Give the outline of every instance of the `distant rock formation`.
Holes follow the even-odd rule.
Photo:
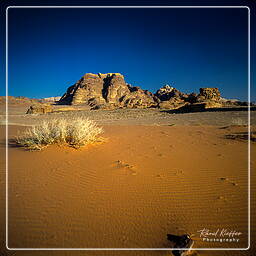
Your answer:
[[[166,85],[160,89],[156,92],[156,96],[162,101],[158,105],[159,108],[173,110],[178,109],[192,111],[196,111],[199,109],[201,110],[209,108],[217,108],[222,107],[222,104],[218,88],[200,88],[200,94],[193,93],[189,94],[185,94],[174,88],[168,85]]]
[[[51,105],[38,103],[38,104],[31,105],[27,111],[26,114],[44,114],[53,112],[53,107]]]
[[[156,96],[162,101],[167,101],[171,99],[179,99],[183,100],[188,97],[187,96],[187,95],[181,92],[175,88],[170,86],[171,85],[166,85],[164,86],[158,90],[157,89]]]
[[[197,98],[197,102],[212,101],[220,101],[220,93],[218,88],[200,88],[200,93]]]
[[[84,104],[88,104],[93,109],[101,109],[124,108],[145,108],[155,106],[157,105],[158,101],[157,97],[150,92],[142,89],[138,87],[133,87],[125,82],[124,77],[120,73],[116,73],[98,74],[87,73],[77,82],[72,86],[68,88],[67,92],[63,95],[59,101],[60,104],[69,104],[73,105]]]
[[[161,88],[154,94],[146,90],[144,90],[139,87],[132,86],[126,83],[122,74],[118,73],[97,74],[87,73],[79,80],[75,84],[68,88],[66,93],[59,99],[59,104],[64,104],[75,105],[84,104],[88,105],[93,109],[104,109],[127,108],[144,108],[157,107],[163,109],[178,109],[188,105],[198,104],[194,108],[198,108],[200,103],[204,108],[217,107],[221,107],[220,93],[218,88],[200,88],[200,93],[198,94],[194,93],[188,94],[183,93],[170,85],[166,85]]]
[[[187,104],[188,95],[181,92],[175,88],[170,86],[171,85],[166,85],[156,91],[156,96],[158,97],[160,101],[158,105],[159,108],[164,109],[176,109],[181,107]]]

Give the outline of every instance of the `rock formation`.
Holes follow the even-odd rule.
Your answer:
[[[119,73],[97,74],[87,73],[75,84],[68,88],[67,92],[62,96],[59,102],[61,104],[70,104],[74,105],[81,104],[88,104],[94,109],[129,108],[143,108],[155,106],[157,105],[157,98],[151,93],[138,87],[133,87],[125,82],[123,75]]]
[[[181,107],[187,104],[188,95],[181,92],[175,88],[168,85],[165,85],[165,86],[161,88],[156,92],[156,96],[158,97],[160,101],[158,105],[159,108],[164,109],[176,109]]]
[[[200,88],[200,93],[197,98],[197,102],[212,101],[219,101],[220,99],[220,93],[218,88]]]
[[[43,104],[42,104],[38,103],[40,104],[35,104],[30,106],[26,113],[27,114],[42,114],[49,113],[53,112],[53,109],[51,105]]]
[[[171,85],[165,85],[165,86],[161,88],[156,92],[156,96],[162,101],[168,101],[168,100],[176,98],[177,99],[182,99],[182,100],[187,97],[187,95],[181,92],[175,88],[170,86]]]
[[[204,108],[221,107],[220,94],[218,88],[200,88],[200,93],[198,94],[193,93],[187,94],[181,92],[168,84],[161,88],[154,94],[146,90],[143,90],[139,87],[132,86],[126,83],[122,74],[118,73],[97,74],[87,73],[82,78],[69,88],[59,101],[59,104],[67,104],[74,105],[85,104],[91,107],[91,109],[104,109],[127,108],[141,108],[158,107],[162,109],[177,109],[195,104],[195,109]]]
[[[159,108],[164,109],[168,109],[172,110],[179,109],[193,112],[194,111],[201,111],[208,108],[218,108],[223,106],[220,100],[220,93],[218,88],[200,88],[200,94],[193,93],[189,94],[185,94],[174,88],[168,85],[166,85],[161,88],[156,92],[156,96],[160,99],[160,103],[158,105]]]
[[[200,92],[198,96],[196,98],[196,103],[198,103],[198,106],[202,106],[202,109],[213,108],[218,108],[222,107],[222,104],[219,89],[217,88],[200,88]]]

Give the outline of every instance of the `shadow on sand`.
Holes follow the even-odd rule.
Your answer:
[[[248,111],[248,107],[232,107],[224,108],[226,107],[221,108],[217,108],[197,109],[193,109],[189,107],[185,106],[178,109],[168,110],[161,110],[161,112],[163,112],[171,114],[182,114],[187,113],[204,112],[222,112],[239,111]],[[250,107],[251,112],[256,110],[256,106],[252,106],[254,107]]]
[[[237,140],[248,141],[249,138],[252,142],[256,142],[256,133],[252,132],[251,131],[249,136],[248,137],[248,132],[239,132],[237,133],[236,133],[225,135],[225,138],[228,139]]]
[[[8,142],[7,146],[9,147],[7,148],[19,148],[26,151],[31,151],[31,149],[25,147],[17,143],[15,139],[9,139]],[[0,143],[0,147],[5,148],[6,146],[6,140],[1,140]]]

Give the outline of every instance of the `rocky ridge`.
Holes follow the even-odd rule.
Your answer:
[[[104,74],[100,73],[96,74],[90,73],[86,73],[81,79],[67,89],[66,93],[62,96],[58,102],[61,105],[86,105],[90,107],[90,109],[107,109],[130,108],[156,108],[172,110],[189,111],[200,111],[209,108],[219,108],[226,104],[222,99],[218,88],[200,88],[199,94],[194,93],[186,94],[169,85],[166,85],[161,88],[154,94],[150,91],[144,90],[137,86],[133,86],[125,82],[124,76],[119,73],[110,73]],[[32,112],[31,110],[27,112]]]
[[[132,86],[126,83],[122,74],[118,73],[97,74],[87,73],[79,80],[75,84],[68,88],[67,92],[63,95],[59,101],[60,104],[67,104],[72,105],[87,104],[93,109],[105,109],[128,108],[145,108],[156,107],[164,109],[178,109],[187,105],[200,103],[203,108],[212,107],[220,107],[220,93],[218,88],[200,88],[200,93],[198,94],[193,93],[189,94],[183,93],[170,85],[166,85],[158,90],[155,94],[136,86]]]

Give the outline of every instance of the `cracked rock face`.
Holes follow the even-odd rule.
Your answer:
[[[218,88],[200,88],[200,92],[197,98],[198,103],[199,102],[206,101],[219,101],[220,99],[220,93]]]
[[[129,85],[125,82],[124,77],[120,73],[116,73],[98,74],[87,73],[78,81],[72,86],[68,88],[67,92],[62,96],[59,102],[61,104],[72,104],[70,105],[86,104],[90,105],[93,109],[104,108],[135,108],[140,107],[145,108],[149,107],[156,106],[157,99],[153,94],[138,87],[133,87]]]
[[[72,86],[68,88],[67,92],[62,96],[59,102],[63,104],[69,104],[73,105],[84,104],[88,104],[93,100],[99,104],[105,102],[105,101],[102,94],[103,84],[103,79],[101,78],[97,75],[89,73],[87,73],[78,81]]]

